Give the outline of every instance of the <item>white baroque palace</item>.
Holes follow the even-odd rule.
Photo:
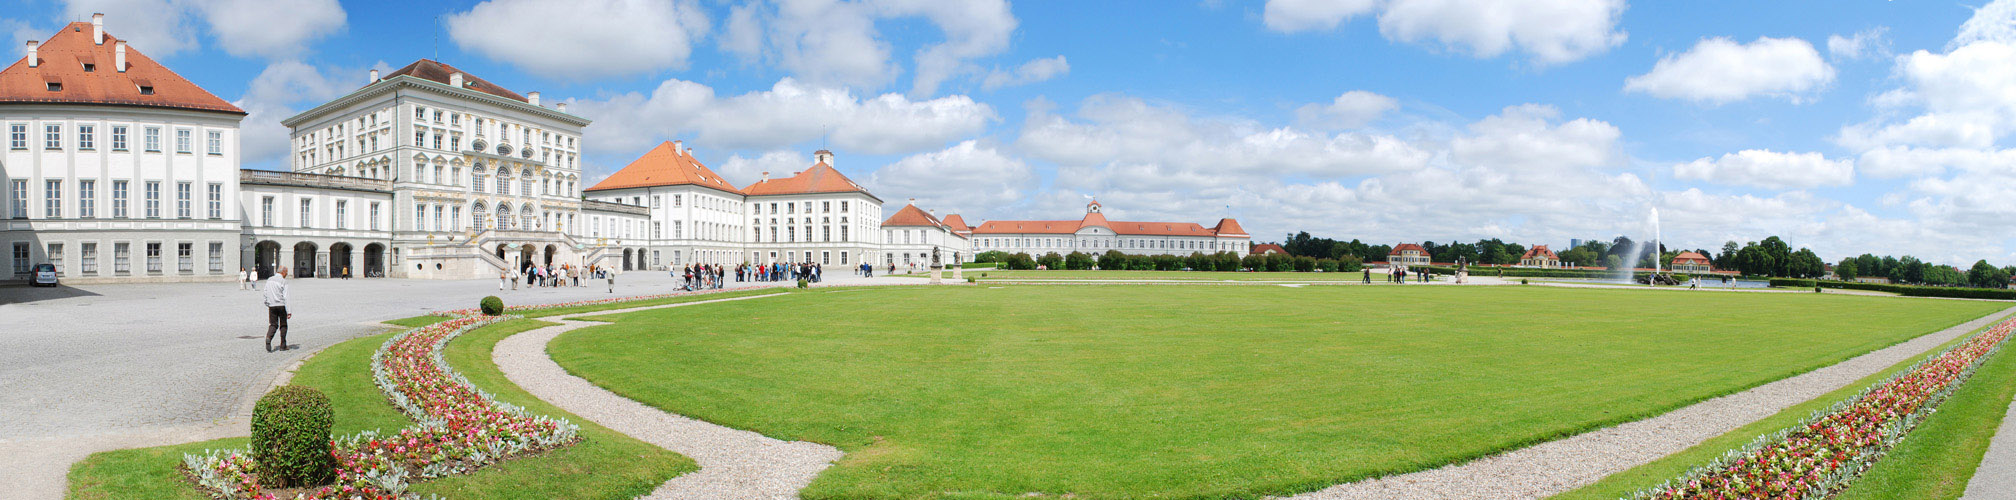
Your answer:
[[[688,264],[810,262],[832,267],[929,265],[933,253],[947,266],[969,261],[977,250],[1041,253],[1116,249],[1132,253],[1246,252],[1247,237],[1230,218],[1209,229],[1192,223],[1107,222],[1095,202],[1081,221],[993,221],[971,228],[958,214],[942,217],[909,203],[885,218],[882,200],[834,168],[834,153],[820,149],[807,169],[737,187],[703,165],[681,141],[663,143],[592,187],[583,186],[582,132],[590,120],[541,103],[539,92],[519,94],[449,65],[424,58],[383,76],[376,69],[356,91],[282,121],[290,130],[289,172],[240,169],[239,131],[245,112],[190,82],[105,31],[103,14],[70,24],[44,42],[28,42],[25,57],[0,71],[0,126],[5,126],[5,151],[0,153],[0,204],[6,215],[0,238],[10,258],[0,281],[24,280],[36,264],[53,263],[67,282],[136,281],[229,281],[249,267],[263,277],[284,266],[300,277],[489,278],[533,265],[595,266],[620,270],[661,269]]]

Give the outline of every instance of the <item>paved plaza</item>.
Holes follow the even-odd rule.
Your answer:
[[[62,494],[62,475],[70,463],[95,451],[186,442],[246,433],[238,423],[254,399],[283,372],[320,349],[345,340],[388,331],[391,327],[378,322],[425,314],[431,311],[474,307],[482,296],[497,294],[512,306],[675,292],[675,280],[663,272],[636,271],[618,277],[614,296],[601,281],[586,287],[498,289],[497,280],[292,279],[292,320],[289,338],[295,350],[267,353],[262,348],[266,317],[258,291],[239,290],[237,283],[80,285],[52,288],[0,287],[0,362],[0,435],[0,485],[0,498],[59,498]],[[873,282],[850,274],[829,272],[825,285]],[[788,286],[793,282],[731,282],[729,287]]]

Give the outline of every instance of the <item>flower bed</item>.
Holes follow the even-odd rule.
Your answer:
[[[1641,492],[1633,497],[1650,500],[1767,498],[1778,499],[1823,498],[1838,493],[1880,459],[1971,376],[1977,366],[1998,350],[2016,327],[2016,320],[2011,318],[1862,392],[1815,414],[1794,427],[1760,439],[1662,485]]]
[[[455,318],[404,332],[389,339],[373,354],[373,379],[390,400],[418,424],[392,435],[365,432],[333,440],[332,453],[337,463],[336,483],[297,495],[296,499],[415,499],[408,491],[409,479],[439,477],[470,472],[485,465],[528,453],[575,443],[578,427],[565,420],[536,415],[477,390],[441,357],[445,344],[463,333],[516,316],[485,316],[476,308],[434,313]],[[236,449],[185,455],[184,466],[197,484],[217,498],[235,500],[263,500],[279,498],[257,483],[257,465],[248,450]],[[506,313],[721,293],[729,290],[704,291],[601,299],[566,303],[509,307]]]

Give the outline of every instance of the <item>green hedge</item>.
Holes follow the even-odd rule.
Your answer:
[[[1775,288],[1813,288],[1818,286],[1816,280],[1812,279],[1778,278],[1771,278],[1768,285]]]
[[[331,483],[334,478],[334,459],[331,453],[331,433],[334,417],[329,398],[318,390],[304,386],[288,385],[273,389],[256,403],[252,416],[250,444],[260,482],[270,487],[303,487]]]
[[[1961,298],[1999,300],[2016,300],[2016,290],[1957,287],[1916,286],[1829,280],[1803,280],[1808,282],[1807,286],[1816,286],[1827,288],[1874,291],[1894,293],[1907,296]],[[1779,286],[1775,278],[1772,286]]]
[[[1521,267],[1472,267],[1468,270],[1472,276],[1501,276],[1498,272],[1503,271],[1502,277],[1575,278],[1589,278],[1600,279],[1615,278],[1616,274],[1606,270],[1552,269]],[[1440,266],[1413,266],[1409,269],[1424,269],[1439,275],[1453,275],[1456,271],[1454,267]],[[1690,275],[1680,274],[1672,274],[1675,278],[1684,282],[1690,279]],[[1713,279],[1719,281],[1719,276],[1704,277],[1704,280]]]

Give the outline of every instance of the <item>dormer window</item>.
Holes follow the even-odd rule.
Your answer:
[[[95,63],[83,63],[82,66],[84,72],[95,72]]]
[[[47,90],[53,92],[62,91],[64,86],[59,82],[47,82]]]
[[[150,85],[140,85],[138,87],[140,95],[154,95],[154,88]]]

